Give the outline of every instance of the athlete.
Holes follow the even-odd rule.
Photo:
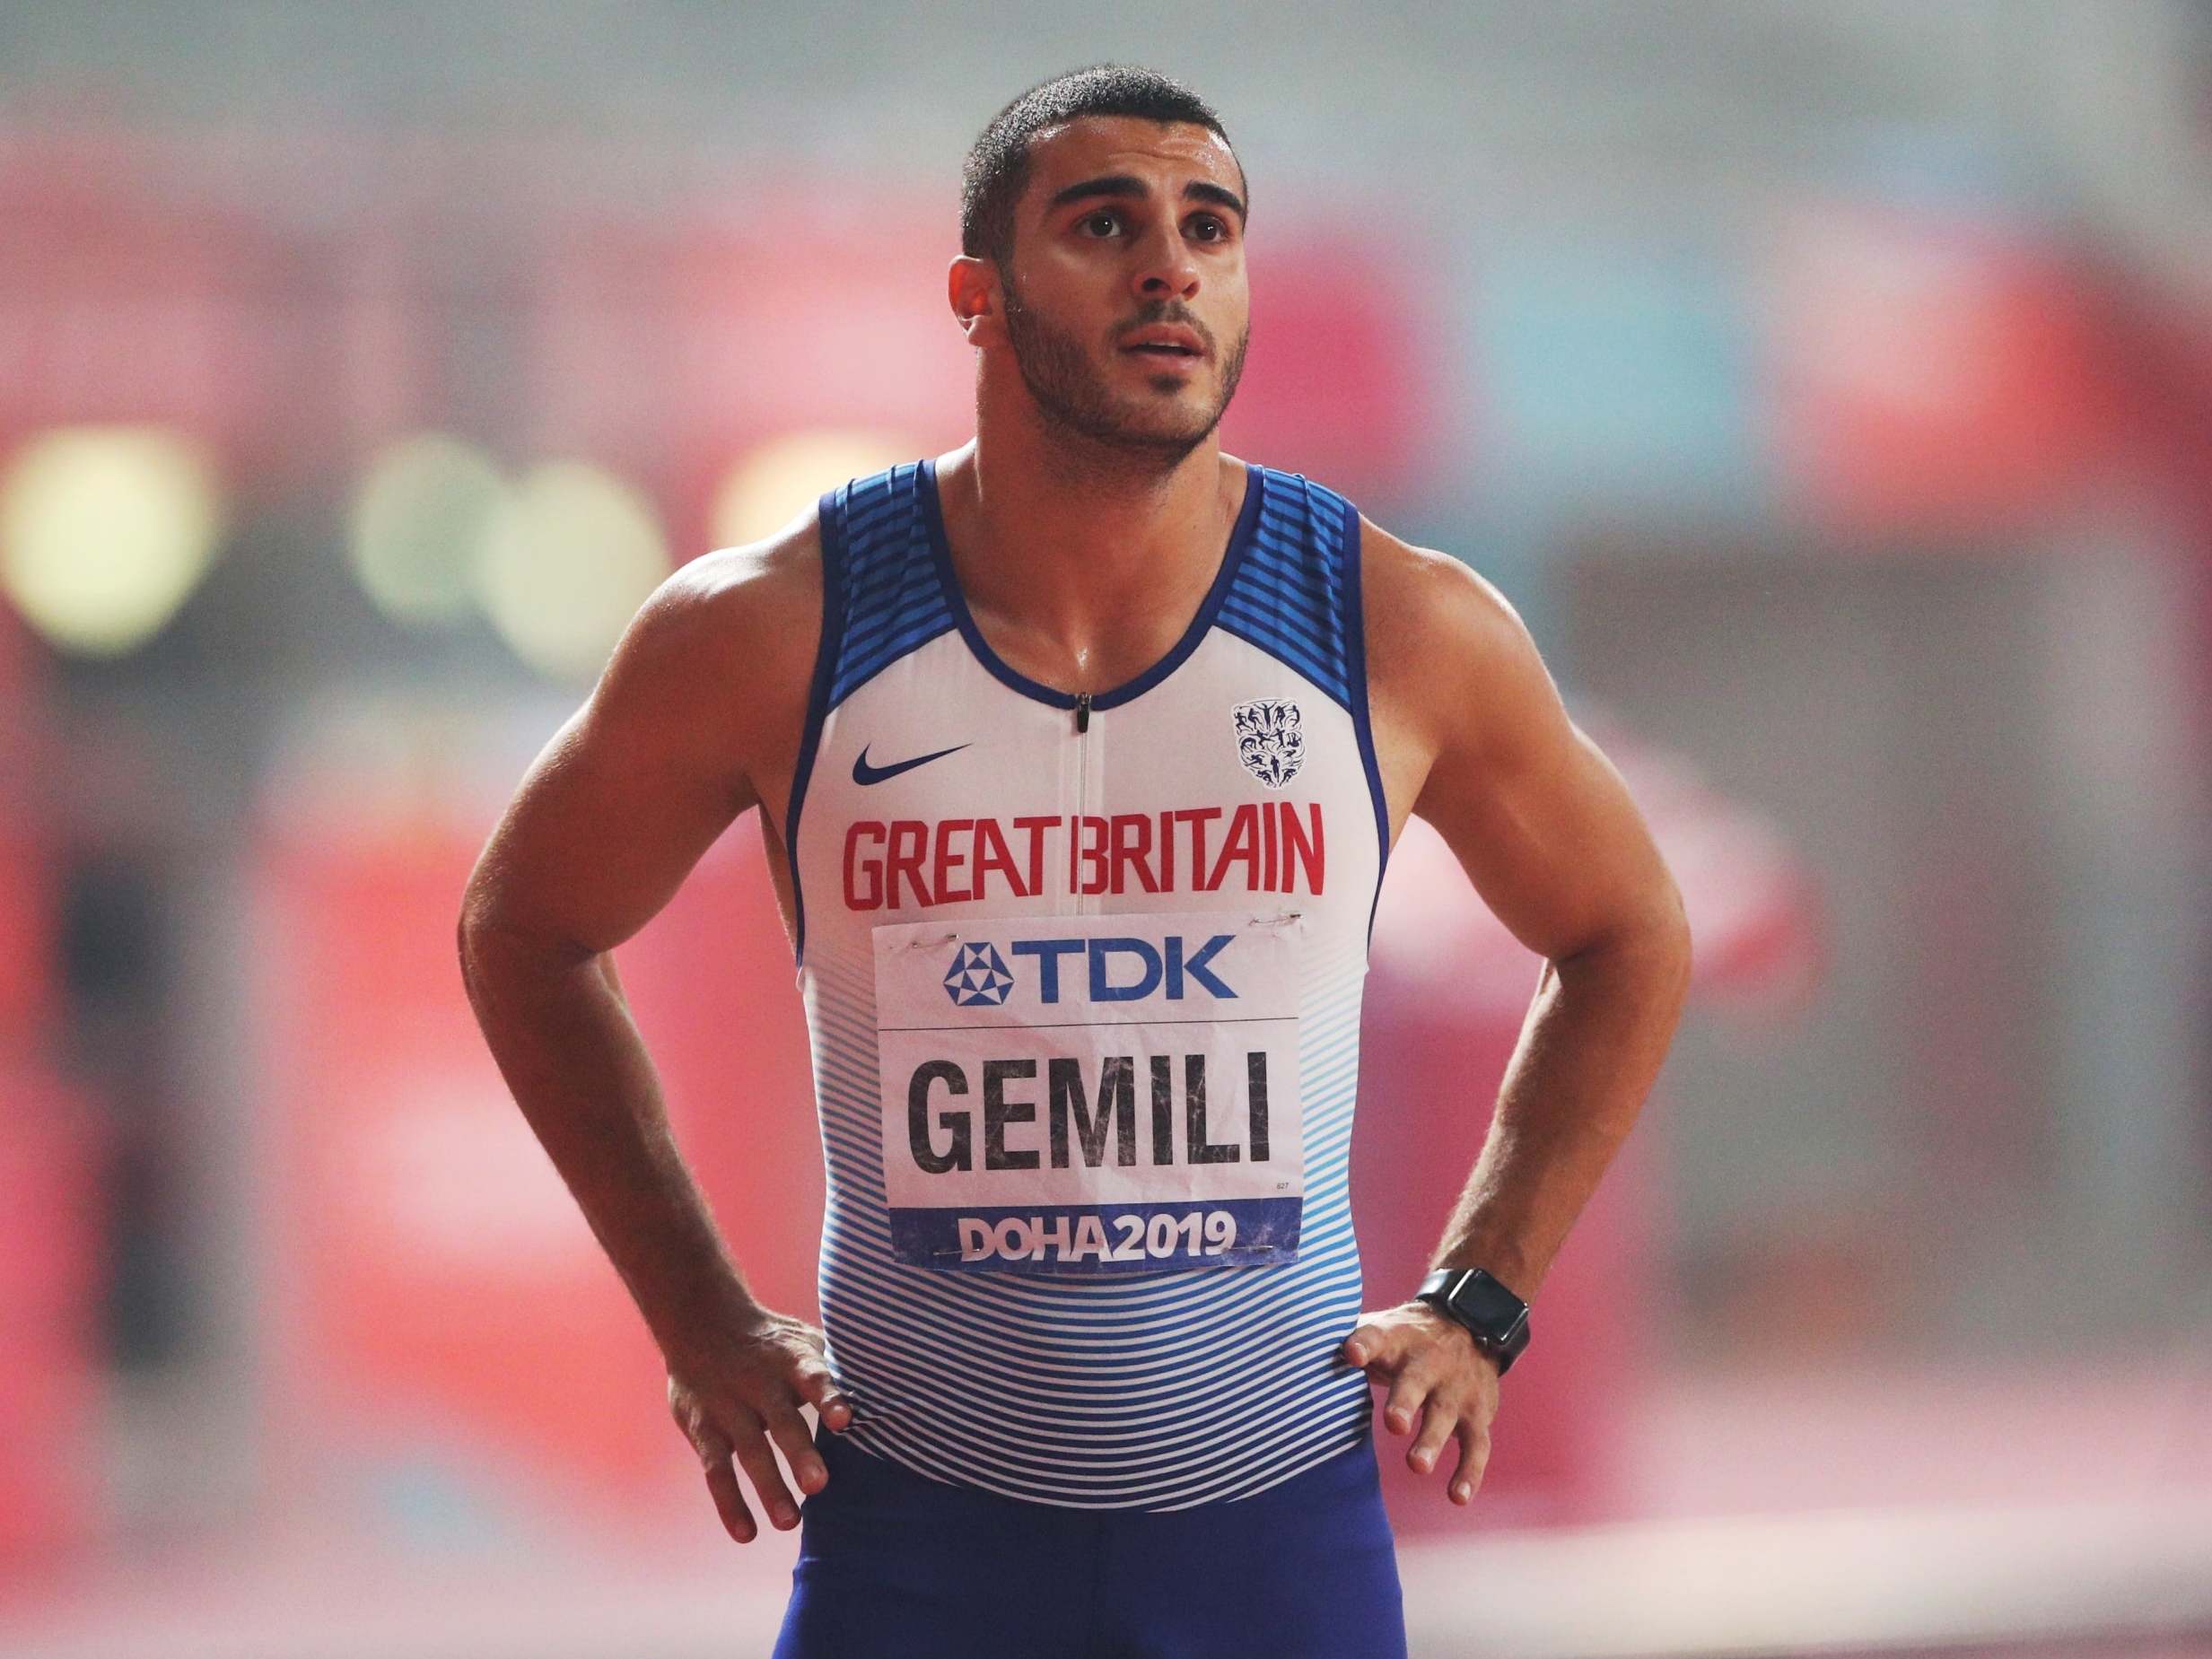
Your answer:
[[[1617,773],[1570,720],[1523,624],[1498,590],[1456,559],[1400,542],[1321,483],[1222,454],[1215,432],[1246,355],[1248,182],[1217,116],[1176,82],[1111,65],[1037,85],[995,117],[969,154],[949,308],[977,356],[976,434],[959,449],[842,485],[772,539],[693,560],[641,608],[590,698],[529,771],[468,883],[459,940],[470,999],[510,1087],[634,1296],[668,1363],[669,1401],[732,1539],[757,1536],[745,1482],[776,1527],[804,1526],[777,1655],[1403,1655],[1405,1626],[1372,1434],[1373,1384],[1416,1471],[1456,1441],[1447,1496],[1466,1505],[1482,1477],[1502,1373],[1527,1340],[1527,1306],[1657,1076],[1685,991],[1690,945],[1677,891]],[[675,1146],[610,954],[658,912],[731,819],[754,808],[799,967],[828,1177],[817,1326],[760,1304],[732,1261]],[[1415,811],[1445,835],[1482,897],[1546,962],[1483,1148],[1419,1292],[1366,1313],[1347,1197],[1360,998],[1377,887],[1392,843]]]

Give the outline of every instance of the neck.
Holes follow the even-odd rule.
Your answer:
[[[1065,654],[1067,672],[1078,683],[1086,677],[1102,642],[1108,648],[1152,624],[1180,624],[1192,616],[1219,567],[1246,488],[1243,465],[1222,455],[1215,434],[1174,459],[1117,449],[1045,423],[1033,406],[994,409],[987,398],[979,406],[976,439],[939,460],[940,494],[956,569],[970,607],[1048,656]]]

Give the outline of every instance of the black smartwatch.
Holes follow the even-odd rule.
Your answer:
[[[1530,1340],[1529,1305],[1483,1269],[1447,1268],[1432,1271],[1422,1281],[1416,1298],[1430,1303],[1468,1330],[1479,1349],[1492,1358],[1501,1377]]]

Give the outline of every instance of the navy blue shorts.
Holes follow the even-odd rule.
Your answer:
[[[1257,1495],[1172,1511],[1088,1510],[1019,1500],[921,1476],[817,1427],[814,1438],[831,1476],[822,1492],[802,1499],[800,1553],[774,1659],[924,1659],[1052,1655],[1057,1659],[1405,1659],[1407,1646],[1395,1552],[1371,1438]]]

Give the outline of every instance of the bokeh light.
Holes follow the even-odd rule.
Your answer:
[[[354,496],[350,515],[348,549],[357,578],[378,607],[396,620],[417,624],[451,623],[472,613],[475,598],[473,567],[508,499],[509,489],[493,460],[476,446],[443,433],[423,432],[397,441],[374,456]]]
[[[520,658],[542,675],[565,681],[588,681],[603,666],[623,627],[672,566],[665,537],[654,510],[636,489],[601,468],[580,462],[554,462],[536,467],[523,479],[490,523],[476,568],[478,598],[495,629]]]
[[[711,537],[718,547],[747,543],[769,537],[810,506],[821,493],[847,480],[921,455],[925,446],[900,433],[884,429],[816,429],[774,440],[751,451],[733,467],[717,491],[711,516]]]
[[[191,442],[162,428],[87,426],[52,431],[28,444],[0,474],[0,582],[27,621],[56,646],[77,654],[109,657],[127,653],[161,630],[203,578],[214,554],[220,520],[218,489],[208,462]]]

